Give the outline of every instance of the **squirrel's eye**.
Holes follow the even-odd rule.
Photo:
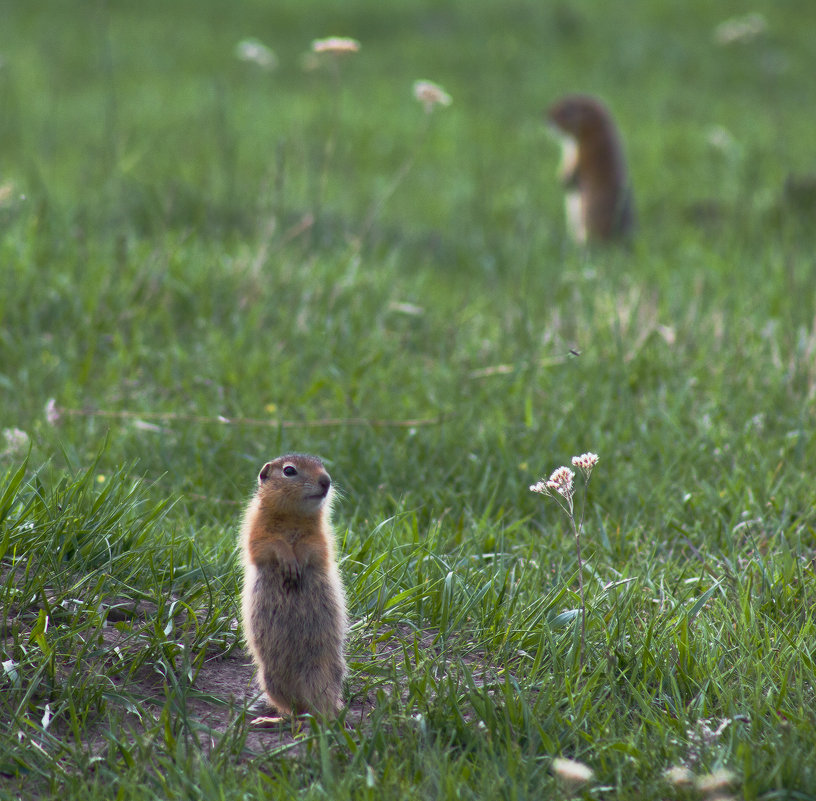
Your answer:
[[[289,464],[287,464],[282,471],[285,476],[290,477],[297,475],[297,471],[295,467]]]

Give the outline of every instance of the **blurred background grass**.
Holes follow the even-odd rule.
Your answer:
[[[135,461],[163,494],[194,493],[184,512],[222,526],[224,509],[199,500],[243,499],[262,460],[289,447],[320,452],[330,461],[351,502],[375,517],[400,505],[474,507],[477,517],[496,497],[530,515],[529,480],[587,446],[614,456],[615,467],[598,492],[616,517],[663,521],[699,478],[746,470],[759,479],[745,452],[758,451],[763,497],[791,470],[784,482],[793,491],[813,445],[807,421],[812,401],[813,207],[798,208],[784,195],[785,178],[811,174],[814,44],[803,23],[814,15],[806,3],[759,6],[768,27],[752,40],[719,45],[715,30],[742,4],[396,3],[323,4],[306,13],[298,3],[85,4],[3,4],[0,153],[3,182],[3,362],[0,384],[4,423],[31,434],[35,461],[60,460],[59,447],[84,464],[108,441],[103,465]],[[634,178],[641,231],[634,249],[580,254],[564,240],[560,193],[553,176],[559,152],[542,125],[542,110],[556,95],[573,90],[596,92],[610,102],[624,132]],[[213,424],[64,417],[56,430],[46,424],[43,410],[50,397],[64,408],[308,421],[352,417],[385,420],[445,418],[444,424],[411,429],[360,427],[270,429]],[[361,53],[342,59],[338,81],[325,66],[309,69],[309,42],[324,34],[350,34],[362,41]],[[453,106],[436,111],[423,138],[423,112],[410,93],[416,78],[434,78],[454,96]],[[236,44],[249,36],[275,50],[279,66],[270,72],[236,57]],[[392,196],[376,207],[401,165],[413,157],[413,166]],[[370,208],[379,208],[366,242],[359,242]],[[499,364],[510,372],[473,377]]]

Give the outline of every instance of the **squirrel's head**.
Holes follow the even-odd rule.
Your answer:
[[[287,454],[264,464],[258,475],[258,493],[274,501],[276,510],[287,513],[314,514],[326,504],[330,504],[333,491],[331,478],[320,459],[306,454]]]
[[[567,95],[559,100],[550,107],[546,113],[546,117],[551,125],[579,140],[599,128],[608,125],[610,118],[609,114],[605,107],[597,98],[587,95]]]

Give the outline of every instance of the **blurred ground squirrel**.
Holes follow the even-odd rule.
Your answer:
[[[580,243],[630,236],[634,225],[634,212],[628,173],[621,139],[610,113],[598,99],[587,95],[567,95],[548,108],[547,118],[562,142],[562,161],[558,173],[566,191],[566,207],[567,225],[574,239]]]
[[[257,667],[260,687],[280,715],[308,713],[331,717],[342,707],[341,692],[346,669],[344,646],[347,624],[345,597],[335,558],[334,535],[330,520],[333,490],[330,476],[319,458],[301,454],[290,454],[266,463],[259,473],[257,490],[246,510],[240,535],[244,580],[242,604],[243,627],[249,651]]]

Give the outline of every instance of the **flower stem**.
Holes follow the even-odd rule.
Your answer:
[[[580,534],[581,532],[580,527],[576,526],[574,516],[572,522],[575,535],[577,559],[578,565],[579,592],[581,607],[581,636],[579,650],[579,666],[583,668],[583,659],[585,644],[586,603],[585,603],[583,577],[583,567],[581,551]]]

